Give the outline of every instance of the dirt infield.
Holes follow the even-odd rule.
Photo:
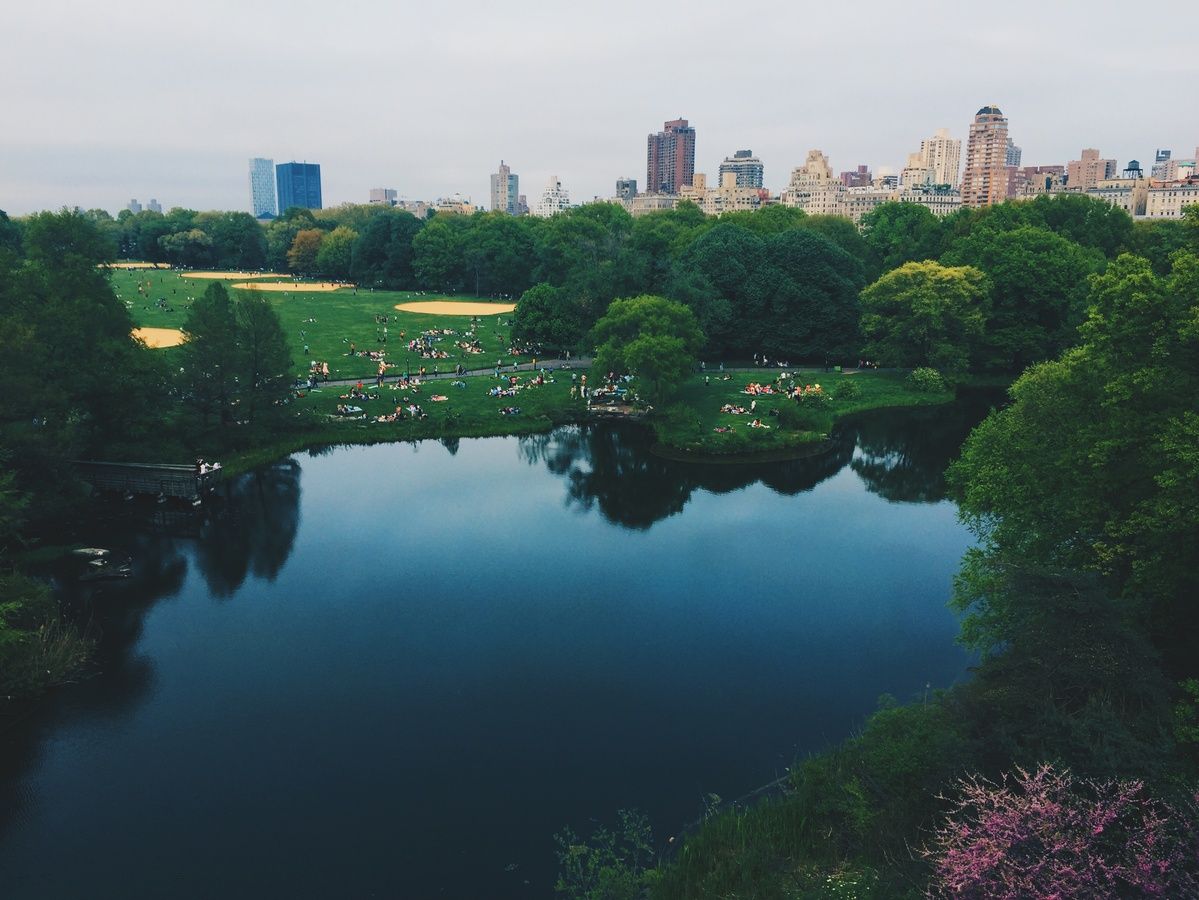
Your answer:
[[[330,292],[345,288],[352,288],[353,285],[329,283],[259,282],[261,283],[245,282],[232,284],[231,287],[238,289],[281,292],[290,291],[298,293],[313,292]]]
[[[150,327],[140,327],[133,330],[133,337],[141,339],[149,349],[157,349],[177,346],[183,343],[185,339],[182,331],[177,329]]]
[[[283,274],[225,271],[202,271],[200,272],[183,272],[179,273],[181,277],[191,279],[245,280],[250,279],[257,279],[289,277]]]
[[[438,315],[463,316],[493,315],[511,312],[515,309],[515,304],[439,300],[437,301],[421,301],[398,304],[394,308],[403,311]]]

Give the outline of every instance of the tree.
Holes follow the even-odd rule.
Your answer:
[[[881,205],[863,217],[861,224],[864,238],[871,255],[868,264],[874,277],[910,262],[937,258],[941,253],[945,227],[930,210],[918,203],[890,202]]]
[[[594,370],[601,372],[630,373],[637,376],[641,393],[652,402],[660,402],[670,396],[694,366],[696,355],[705,340],[692,311],[683,304],[652,295],[612,301],[607,313],[595,324],[592,335],[597,348],[594,360]]]
[[[949,266],[974,266],[987,274],[991,283],[991,313],[977,359],[979,366],[991,371],[1020,371],[1031,363],[1053,358],[1077,341],[1077,328],[1085,314],[1089,276],[1102,269],[1104,262],[1101,255],[1040,227],[1023,226],[1005,231],[981,229],[956,242],[940,261]]]
[[[971,267],[949,268],[932,261],[908,263],[888,273],[862,292],[863,313],[861,327],[867,342],[863,353],[887,366],[909,367],[930,366],[945,373],[958,373],[966,370],[974,343],[982,336],[988,305],[986,275]]]
[[[186,397],[200,412],[205,427],[214,416],[222,425],[231,421],[233,403],[236,393],[238,364],[237,323],[233,304],[224,285],[218,281],[211,284],[190,308],[182,329],[187,339],[182,348],[182,377]]]
[[[415,283],[413,264],[413,240],[424,224],[408,212],[384,210],[373,216],[364,227],[354,245],[352,253],[351,277],[361,284],[376,285],[391,289],[411,288]]]
[[[197,228],[171,233],[158,239],[164,257],[174,265],[188,267],[210,266],[213,261],[213,241],[207,233]]]
[[[291,352],[276,310],[265,297],[252,290],[242,292],[236,303],[235,315],[237,332],[238,364],[238,388],[243,418],[251,422],[259,418],[262,412],[276,407],[289,396],[293,380]]]
[[[94,265],[114,260],[117,248],[114,242],[97,228],[82,211],[65,209],[58,213],[42,212],[29,217],[24,223],[24,243],[25,255],[33,262],[71,265],[76,262]]]
[[[414,274],[419,284],[430,289],[451,292],[462,289],[465,281],[464,262],[465,235],[470,221],[462,216],[451,215],[435,217],[412,240]]]
[[[316,270],[317,258],[325,238],[325,233],[319,229],[312,228],[300,230],[296,233],[290,248],[287,252],[287,265],[293,271],[301,273],[311,273]]]
[[[933,849],[928,854],[935,868],[932,896],[985,900],[1015,900],[1032,897],[1068,897],[1083,900],[1104,900],[1111,897],[1179,897],[1199,894],[1199,829],[1195,809],[1178,809],[1149,796],[1141,780],[1080,782],[1069,772],[1044,763],[1031,771],[1020,769],[996,783],[977,777],[964,779],[947,823],[937,830]]]
[[[1098,572],[1108,579],[1113,594],[1144,620],[1171,664],[1191,675],[1197,665],[1190,649],[1199,638],[1195,601],[1199,594],[1199,574],[1191,563],[1199,538],[1199,458],[1194,451],[1199,434],[1199,417],[1192,402],[1199,388],[1199,257],[1180,253],[1168,279],[1155,275],[1147,260],[1122,255],[1091,282],[1088,319],[1080,329],[1081,344],[1055,361],[1032,366],[1011,386],[1011,404],[976,427],[949,475],[964,518],[982,540],[981,551],[993,567],[1019,563]],[[981,603],[1002,602],[1002,596],[983,596]]]
[[[256,270],[265,268],[267,257],[267,239],[263,228],[251,214],[240,212],[224,212],[220,213],[203,213],[197,216],[197,226],[201,228],[212,238],[212,263],[217,269]]]
[[[516,340],[557,351],[571,349],[577,347],[586,328],[585,314],[565,290],[541,283],[522,293],[513,316],[512,334]]]
[[[316,270],[333,279],[343,280],[349,277],[352,264],[352,248],[358,236],[356,232],[343,225],[326,234],[320,244],[313,263]]]

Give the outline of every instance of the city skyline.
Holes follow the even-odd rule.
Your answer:
[[[0,207],[16,215],[67,205],[120,210],[131,196],[156,195],[166,207],[243,209],[246,159],[272,147],[276,157],[321,161],[325,206],[363,201],[370,186],[392,185],[403,198],[428,199],[460,193],[485,206],[495,161],[502,157],[533,186],[558,173],[577,201],[610,196],[616,178],[644,172],[645,136],[671,117],[684,114],[697,132],[695,169],[715,180],[721,160],[738,148],[751,147],[765,165],[768,187],[778,192],[811,148],[821,148],[838,172],[862,165],[898,173],[919,142],[940,127],[964,143],[972,113],[992,101],[1005,111],[1025,165],[1066,164],[1083,147],[1100,147],[1123,167],[1131,158],[1149,162],[1158,147],[1189,157],[1196,127],[1175,97],[1155,88],[1194,70],[1184,29],[1139,30],[1135,41],[1110,26],[1120,8],[1099,4],[1100,15],[1079,18],[1051,8],[1015,3],[1001,22],[960,10],[956,38],[925,58],[906,49],[945,5],[915,2],[912,15],[888,16],[888,28],[852,30],[797,54],[744,42],[722,50],[722,67],[693,66],[663,80],[676,66],[658,45],[667,33],[673,45],[700,47],[726,43],[718,4],[699,2],[682,17],[671,6],[649,10],[627,4],[544,17],[534,5],[517,3],[500,10],[473,3],[451,3],[415,16],[385,4],[365,3],[335,18],[304,19],[294,40],[308,39],[328,63],[314,79],[306,53],[280,58],[248,52],[285,6],[268,2],[249,9],[220,0],[201,11],[188,9],[167,29],[150,3],[130,0],[103,9],[61,0],[12,9],[0,46],[13,72],[4,101],[11,121],[22,123],[0,135]],[[801,23],[801,10],[768,2],[762,12],[776,32]],[[372,105],[377,89],[404,93],[403,113],[380,116]],[[371,54],[366,35],[404,34],[394,54]],[[58,45],[56,70],[44,76],[46,44],[32,36],[52,33]],[[567,129],[538,107],[549,101],[581,120]],[[497,42],[521,50],[497,65],[482,52]],[[1073,95],[1056,89],[1085,70],[1089,90]],[[426,66],[441,73],[415,93],[404,88]],[[203,77],[144,77],[147,72],[203,71]],[[627,30],[623,12],[635,12],[644,27]],[[760,86],[758,101],[744,102],[748,82]],[[245,18],[235,33],[220,23]],[[854,59],[845,58],[845,41],[853,39]],[[450,72],[442,63],[448,53],[457,62]],[[1023,8],[1039,25],[1022,22]]]

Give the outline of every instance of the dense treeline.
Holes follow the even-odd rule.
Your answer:
[[[351,205],[317,211],[294,208],[263,226],[244,213],[148,212],[86,213],[114,254],[195,267],[266,269],[355,281],[364,285],[522,299],[513,324],[518,339],[556,349],[589,349],[588,333],[614,299],[650,294],[684,302],[695,314],[706,337],[706,355],[745,358],[758,354],[789,361],[815,363],[853,361],[863,352],[880,363],[1014,374],[1072,345],[1085,312],[1087,280],[1123,251],[1143,256],[1159,276],[1170,271],[1170,254],[1186,245],[1187,226],[1177,221],[1136,222],[1106,203],[1079,195],[1046,196],[1031,201],[960,212],[941,220],[917,204],[889,203],[865,217],[861,231],[840,217],[812,216],[784,206],[707,218],[691,204],[633,219],[619,204],[594,203],[545,219],[488,213],[434,216],[424,222],[393,208]],[[923,267],[862,298],[862,289],[910,262],[950,268]],[[973,298],[966,308],[936,301],[944,292]],[[926,350],[914,355],[907,347],[909,337]]]

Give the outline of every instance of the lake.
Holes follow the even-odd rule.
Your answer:
[[[4,897],[549,897],[556,869],[553,834],[567,825],[585,834],[626,807],[646,811],[660,843],[700,815],[707,793],[733,799],[784,774],[795,758],[852,735],[886,692],[906,701],[966,678],[970,657],[954,643],[958,623],[946,605],[960,557],[972,541],[945,495],[941,472],[987,404],[975,402],[937,409],[875,413],[845,426],[836,450],[812,459],[756,465],[696,465],[659,459],[638,427],[590,426],[535,436],[323,449],[292,457],[226,484],[199,517],[166,509],[135,516],[122,509],[81,529],[80,540],[130,551],[136,577],[95,589],[62,580],[63,597],[100,634],[98,674],[52,694],[0,734],[0,864]]]

